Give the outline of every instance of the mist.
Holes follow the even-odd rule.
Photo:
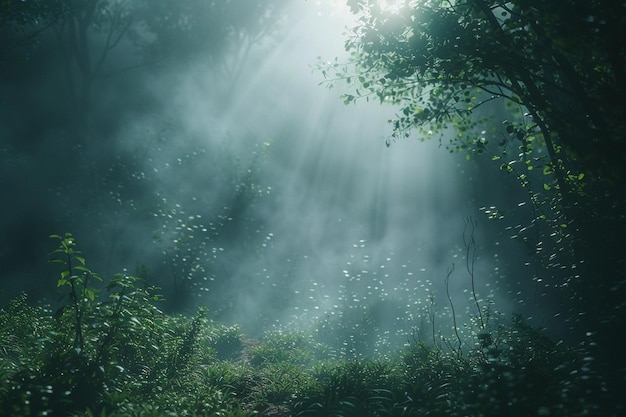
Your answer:
[[[553,310],[541,297],[545,287],[532,279],[535,275],[528,248],[512,237],[514,225],[488,219],[484,209],[500,202],[511,207],[513,220],[529,218],[524,193],[513,179],[493,174],[488,161],[467,160],[465,153],[450,154],[437,140],[415,136],[385,147],[392,128],[387,122],[397,109],[374,101],[344,105],[340,84],[328,90],[315,66],[319,59],[342,59],[346,28],[353,18],[339,2],[292,1],[282,4],[280,26],[276,32],[251,43],[248,53],[238,48],[224,54],[218,66],[211,57],[167,61],[167,65],[130,65],[139,58],[130,42],[122,43],[107,58],[105,75],[93,84],[88,144],[68,144],[66,128],[73,114],[60,110],[68,107],[60,61],[53,36],[44,37],[29,61],[12,65],[2,83],[0,143],[4,195],[2,212],[2,299],[7,299],[24,290],[46,304],[59,302],[55,287],[57,271],[47,263],[47,252],[55,248],[49,234],[72,232],[90,267],[106,278],[117,272],[136,274],[162,289],[166,311],[191,313],[204,305],[215,320],[238,325],[253,337],[273,328],[292,327],[311,330],[330,343],[342,344],[347,351],[366,345],[374,351],[401,344],[415,333],[428,338],[429,318],[436,314],[441,329],[451,329],[448,289],[460,323],[468,323],[477,315],[468,267],[473,268],[478,300],[499,312],[526,314],[541,324],[549,323]],[[476,246],[468,249],[463,233],[474,235]],[[466,259],[472,249],[476,249],[476,259]]]

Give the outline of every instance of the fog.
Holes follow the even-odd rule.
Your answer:
[[[340,83],[330,90],[315,67],[319,59],[343,58],[344,33],[353,18],[340,2],[291,1],[283,9],[278,32],[253,43],[248,53],[233,50],[218,67],[209,60],[189,60],[161,67],[126,68],[134,53],[131,46],[122,44],[107,60],[108,74],[93,87],[91,128],[95,139],[89,147],[62,146],[64,116],[56,114],[66,98],[57,90],[62,78],[53,49],[38,48],[30,60],[3,83],[1,143],[4,197],[2,223],[3,300],[25,290],[47,303],[58,303],[55,267],[46,264],[47,252],[55,248],[48,234],[72,232],[90,267],[106,278],[117,272],[135,273],[162,289],[165,311],[189,313],[204,305],[215,320],[238,324],[252,337],[277,326],[312,330],[333,344],[341,338],[347,350],[364,343],[377,349],[386,343],[401,343],[415,331],[424,338],[433,313],[442,332],[450,329],[450,306],[446,294],[446,277],[449,270],[449,289],[460,323],[468,323],[476,312],[467,265],[473,268],[479,302],[503,313],[521,312],[544,324],[553,312],[539,299],[543,288],[532,279],[535,273],[524,245],[511,237],[510,224],[487,219],[484,207],[506,203],[516,219],[525,219],[524,194],[513,180],[487,166],[489,161],[466,160],[466,154],[451,154],[435,139],[414,137],[385,146],[395,108],[370,101],[345,106],[340,96],[346,87]],[[465,259],[474,248],[464,245],[463,232],[476,238],[476,261]],[[52,38],[42,41],[43,47],[55,45]]]

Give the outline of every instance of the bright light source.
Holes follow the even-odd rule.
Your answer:
[[[381,9],[386,12],[391,13],[399,13],[403,7],[407,4],[406,0],[378,0],[377,2]]]

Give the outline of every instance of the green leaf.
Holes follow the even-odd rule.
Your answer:
[[[93,289],[89,288],[85,288],[84,291],[84,296],[90,300],[90,301],[94,301],[95,299],[95,292]]]

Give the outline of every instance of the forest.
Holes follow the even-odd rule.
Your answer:
[[[626,412],[621,395],[626,384],[623,336],[626,326],[626,196],[623,191],[626,165],[626,1],[618,0],[8,0],[0,1],[0,184],[4,192],[0,225],[0,416],[139,417],[356,416],[622,416]]]

